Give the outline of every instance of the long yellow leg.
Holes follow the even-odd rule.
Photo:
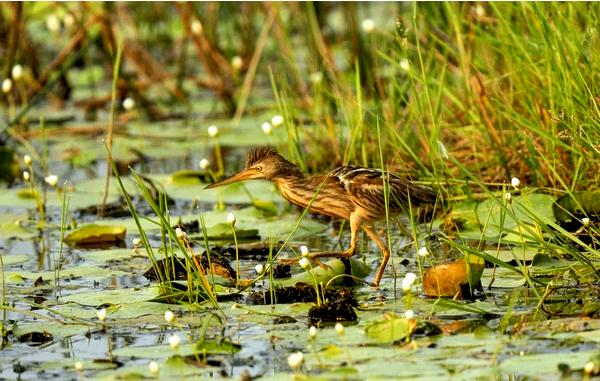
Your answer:
[[[354,214],[350,216],[351,242],[350,247],[346,250],[342,252],[318,252],[312,253],[308,256],[311,259],[330,257],[345,258],[349,258],[353,256],[356,250],[359,234],[360,221],[359,217]]]
[[[390,251],[381,239],[381,237],[374,231],[372,227],[368,226],[362,226],[363,229],[367,234],[371,240],[373,240],[381,251],[383,255],[382,261],[375,278],[374,281],[375,286],[378,287],[385,270],[388,261],[390,256]]]

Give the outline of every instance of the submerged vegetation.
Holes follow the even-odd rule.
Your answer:
[[[574,379],[598,377],[600,318],[600,176],[600,52],[600,6],[595,3],[68,3],[1,3],[0,8],[0,233],[2,378],[79,378],[92,379],[220,377],[275,379]],[[204,187],[242,168],[245,154],[256,146],[271,146],[306,173],[323,173],[349,163],[384,170],[440,191],[440,201],[429,207],[410,207],[399,217],[390,215],[389,179],[382,179],[387,215],[377,227],[391,249],[391,260],[378,289],[371,286],[381,259],[377,246],[362,238],[353,258],[312,261],[311,253],[349,248],[349,224],[311,214],[308,209],[291,207],[268,182],[247,182],[211,190]]]

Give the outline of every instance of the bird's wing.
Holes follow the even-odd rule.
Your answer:
[[[408,206],[410,197],[410,204],[417,205],[423,203],[434,203],[437,196],[437,192],[431,188],[415,184],[409,180],[393,174],[389,174],[378,169],[367,168],[355,166],[345,166],[334,169],[328,176],[335,177],[342,184],[344,188],[351,196],[354,203],[366,210],[371,210],[374,218],[375,215],[381,216],[385,210],[385,193],[384,178],[386,178],[386,185],[389,186],[389,196],[388,201],[389,209],[393,212],[399,212]]]

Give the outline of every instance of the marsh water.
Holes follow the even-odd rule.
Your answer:
[[[160,379],[241,377],[288,378],[312,375],[330,379],[374,379],[391,377],[398,379],[559,379],[577,374],[596,351],[600,329],[595,321],[573,317],[545,320],[537,305],[538,300],[520,277],[503,269],[485,268],[482,280],[485,292],[473,301],[446,303],[424,296],[418,281],[410,295],[402,290],[400,282],[407,272],[420,273],[413,239],[402,235],[398,225],[406,222],[401,218],[390,226],[393,258],[379,290],[362,283],[354,287],[358,320],[346,323],[344,335],[337,333],[332,324],[321,324],[313,341],[308,337],[308,310],[315,302],[265,305],[253,305],[246,296],[251,291],[269,290],[268,280],[261,280],[235,300],[218,302],[221,312],[207,304],[167,303],[158,299],[157,283],[142,275],[152,266],[144,250],[134,249],[132,241],[140,236],[132,217],[99,218],[93,208],[101,199],[106,163],[99,154],[104,148],[103,142],[95,137],[54,135],[52,126],[47,127],[48,168],[67,184],[56,189],[46,186],[47,218],[43,230],[36,228],[37,215],[34,200],[22,193],[28,186],[18,181],[5,189],[0,197],[3,277],[8,305],[2,320],[4,329],[10,331],[2,345],[2,379],[51,379],[55,378],[116,379],[132,377],[153,377],[148,367],[149,361],[158,361]],[[289,257],[302,244],[313,250],[333,250],[348,245],[348,227],[312,214],[305,216],[293,236],[288,237],[303,211],[288,205],[268,182],[251,182],[220,190],[204,190],[204,181],[176,181],[173,173],[181,169],[196,169],[201,158],[214,158],[212,141],[204,136],[205,122],[180,127],[189,139],[163,137],[161,126],[135,123],[132,131],[144,131],[143,138],[130,136],[127,144],[145,149],[145,163],[132,166],[135,171],[149,174],[175,200],[168,210],[172,220],[193,221],[202,216],[208,229],[224,222],[228,212],[237,215],[236,229],[258,228],[260,243],[281,242],[289,238]],[[62,198],[65,188],[69,202],[67,232],[88,222],[125,226],[127,230],[124,241],[101,248],[64,245],[59,258]],[[435,334],[417,331],[410,340],[380,340],[364,335],[367,326],[404,314],[408,309],[441,329]],[[227,145],[242,135],[257,136],[258,119],[244,121],[239,128],[221,128],[220,139],[228,174],[239,168],[250,145]],[[96,164],[83,168],[66,164],[59,156],[74,147],[99,153]],[[375,270],[380,255],[373,243],[363,238],[357,259]],[[418,234],[438,260],[444,261],[453,254],[432,235]],[[241,258],[240,273],[241,279],[256,279],[255,265],[266,263],[265,257]],[[145,220],[142,224],[154,247],[161,246],[158,227]],[[290,353],[304,352],[304,366],[293,372],[286,361]],[[252,205],[255,198],[274,204],[277,213],[268,213]],[[112,178],[108,202],[117,202],[122,193]],[[262,138],[261,143],[275,143],[283,138],[283,130]],[[173,351],[168,340],[173,333],[181,337],[181,345]],[[228,239],[209,242],[210,247],[229,247],[234,241]],[[129,176],[122,178],[132,196],[137,192]],[[165,310],[175,311],[175,323],[164,322]],[[204,242],[198,238],[192,249],[197,253],[204,251]],[[136,202],[140,213],[151,214],[141,199]],[[200,350],[193,348],[198,341],[215,344]],[[107,319],[100,322],[96,313],[106,307]],[[115,151],[128,155],[119,138]],[[302,273],[301,267],[294,265],[291,272]],[[40,139],[31,142],[41,149]],[[374,270],[365,279],[372,280]],[[576,292],[562,300],[576,297]],[[495,282],[488,288],[493,274]]]

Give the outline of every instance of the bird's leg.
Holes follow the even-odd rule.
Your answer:
[[[374,281],[375,286],[378,287],[386,267],[388,261],[390,256],[390,252],[388,248],[382,240],[380,236],[375,232],[371,226],[363,225],[363,229],[367,234],[371,240],[373,240],[381,251],[383,255],[382,261],[375,278]]]
[[[359,234],[360,220],[357,215],[352,214],[350,217],[351,241],[350,247],[346,250],[341,252],[317,252],[309,254],[309,259],[312,259],[328,257],[345,258],[349,258],[353,256],[356,250]]]
[[[356,250],[359,235],[360,219],[355,215],[350,215],[351,241],[351,245],[347,250],[340,252],[327,251],[310,253],[307,257],[322,267],[328,267],[328,266],[320,262],[318,258],[349,258],[353,256]],[[294,260],[284,262],[287,263],[294,263],[298,261],[298,259],[292,259]]]

